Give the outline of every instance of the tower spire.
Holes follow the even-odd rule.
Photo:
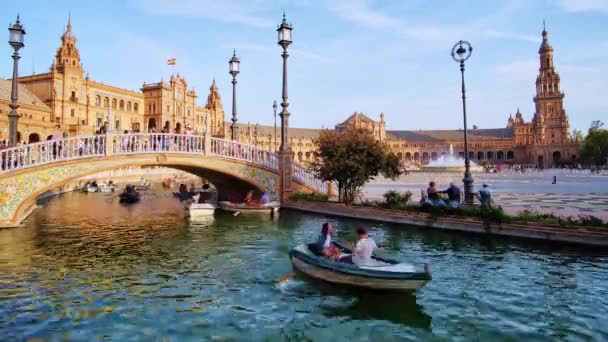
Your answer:
[[[70,32],[71,32],[72,27],[71,24],[71,14],[69,11],[68,16],[67,31]]]

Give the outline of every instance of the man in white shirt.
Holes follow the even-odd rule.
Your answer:
[[[354,264],[358,266],[365,266],[371,264],[371,258],[374,250],[377,246],[374,240],[370,238],[367,232],[364,228],[359,228],[357,231],[358,239],[354,246],[352,251],[352,255],[347,257],[341,258],[340,261],[345,263]]]

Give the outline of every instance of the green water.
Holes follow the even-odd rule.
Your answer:
[[[114,195],[71,193],[51,199],[43,208],[35,212],[22,229],[0,230],[0,335],[3,341],[32,339],[86,341],[105,339],[117,341],[143,340],[197,341],[204,340],[252,341],[267,340],[361,341],[422,340],[608,340],[608,256],[578,248],[564,249],[517,241],[493,240],[406,227],[372,224],[371,234],[377,242],[386,246],[384,255],[419,265],[430,263],[433,280],[422,290],[413,295],[379,294],[340,289],[304,279],[289,280],[278,285],[273,282],[291,271],[288,252],[292,246],[314,239],[325,217],[292,212],[283,213],[276,219],[252,216],[216,215],[213,221],[192,223],[185,219],[181,204],[164,193],[145,195],[142,203],[129,207],[120,206]],[[331,218],[338,228],[340,238],[349,239],[354,228],[368,223]]]

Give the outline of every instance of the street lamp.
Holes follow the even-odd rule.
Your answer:
[[[26,33],[20,22],[19,16],[18,14],[15,24],[9,27],[9,43],[14,49],[14,53],[12,57],[14,61],[13,68],[12,86],[11,97],[11,102],[10,106],[11,110],[8,115],[9,119],[9,141],[8,146],[11,147],[17,143],[18,127],[18,122],[19,116],[16,110],[20,106],[17,104],[18,98],[18,61],[20,58],[18,52],[20,48],[24,47],[24,36]]]
[[[288,142],[288,121],[290,114],[287,109],[289,103],[287,102],[288,98],[287,87],[287,60],[288,56],[287,49],[292,42],[292,27],[286,22],[285,13],[283,13],[283,20],[277,30],[278,34],[278,43],[283,49],[282,58],[283,56],[283,71],[282,104],[281,102],[282,110],[280,114],[281,120],[281,140],[280,151],[289,151],[291,148]]]
[[[461,78],[462,104],[463,108],[464,132],[465,171],[463,180],[464,186],[464,202],[468,204],[473,204],[473,183],[474,181],[470,169],[470,162],[468,150],[467,127],[466,101],[464,77],[465,61],[471,56],[473,48],[469,42],[461,40],[453,46],[451,54],[452,58],[460,64]]]
[[[258,142],[258,125],[260,124],[256,124],[254,127],[254,146],[258,147],[257,146]]]
[[[239,74],[240,70],[239,71],[240,62],[236,55],[234,49],[232,58],[229,61],[229,72],[233,77],[232,81],[233,89],[232,106],[232,110],[231,139],[234,141],[238,140],[238,128],[237,121],[236,98],[236,83],[237,85],[236,76]]]
[[[277,103],[275,99],[273,103],[274,121],[274,144],[273,149],[276,153],[277,135]]]

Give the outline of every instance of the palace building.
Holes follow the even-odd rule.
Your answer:
[[[115,132],[130,131],[153,132],[183,132],[188,128],[197,135],[203,133],[207,122],[213,136],[229,137],[230,123],[226,121],[219,91],[213,79],[204,107],[197,105],[198,95],[179,74],[171,76],[170,80],[143,84],[140,91],[133,91],[91,80],[83,68],[69,19],[49,73],[36,74],[19,78],[19,140],[31,143],[43,140],[59,131],[65,135],[93,134],[101,128],[110,126]],[[540,167],[550,167],[572,164],[577,161],[578,142],[570,140],[568,117],[563,105],[564,94],[561,89],[559,76],[553,62],[553,49],[549,41],[547,31],[543,29],[539,55],[540,67],[536,81],[535,110],[531,121],[527,121],[518,109],[514,117],[509,116],[506,127],[489,129],[469,129],[469,157],[476,163],[502,164],[500,163],[534,165]],[[377,121],[361,113],[355,112],[343,122],[336,125],[335,129],[339,131],[351,128],[366,129],[380,141],[386,142],[406,166],[425,164],[453,151],[464,158],[463,130],[387,130],[383,112]],[[239,122],[239,140],[270,150],[277,150],[280,142],[280,128],[255,124],[243,124]],[[314,158],[314,140],[323,129],[289,128],[290,143],[298,161],[306,162]],[[11,80],[0,80],[0,139],[6,139],[11,87]]]
[[[72,31],[71,23],[68,19],[65,33],[61,37],[61,44],[57,50],[54,61],[48,73],[19,77],[19,104],[18,113],[22,116],[19,120],[19,139],[30,143],[46,139],[46,137],[59,131],[70,135],[93,134],[103,126],[110,126],[115,132],[161,130],[184,132],[188,126],[195,132],[203,133],[207,119],[213,135],[224,136],[224,113],[218,89],[214,80],[211,86],[206,105],[202,107],[197,106],[196,102],[198,95],[193,89],[189,89],[186,81],[179,74],[173,75],[168,82],[162,81],[151,84],[144,82],[140,92],[104,84],[91,79],[83,71],[76,38]],[[1,114],[9,113],[11,82],[7,80],[0,80],[0,98]],[[7,115],[1,115],[0,127],[7,127]],[[3,128],[0,133],[4,139],[8,134]],[[114,122],[108,123],[109,117]]]
[[[543,168],[575,164],[578,156],[578,142],[571,140],[569,133],[570,129],[567,114],[563,105],[564,94],[560,86],[560,75],[556,72],[553,60],[553,49],[548,38],[548,32],[543,28],[541,45],[539,51],[539,73],[536,80],[535,112],[530,122],[525,121],[523,115],[518,109],[514,118],[510,115],[505,128],[480,129],[474,128],[468,131],[468,141],[469,158],[479,164],[521,164],[532,165]],[[368,129],[378,140],[385,141],[403,162],[407,165],[425,164],[449,153],[451,145],[455,154],[464,157],[464,139],[462,130],[387,130],[383,112],[379,117],[379,122],[357,111],[343,122],[335,126],[337,131],[349,128]],[[297,129],[290,129],[291,144],[298,160],[305,161],[313,158],[314,146],[313,141],[321,130]],[[242,139],[270,148],[274,129],[267,126],[249,125],[245,130],[241,130]]]

